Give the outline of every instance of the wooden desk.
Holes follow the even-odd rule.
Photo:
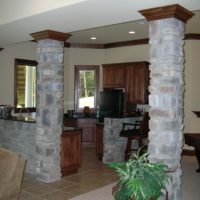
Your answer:
[[[199,167],[196,171],[196,172],[200,172],[200,133],[186,133],[185,135],[184,133],[185,140],[185,144],[190,145],[188,146],[193,146],[195,148],[195,152],[196,156],[199,166]]]

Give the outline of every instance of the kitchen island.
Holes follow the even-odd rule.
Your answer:
[[[119,161],[123,161],[124,159],[124,154],[127,142],[127,138],[121,137],[120,138],[119,134],[122,129],[123,124],[124,122],[129,123],[135,123],[135,121],[141,120],[141,117],[136,117],[132,117],[112,118],[104,118],[103,138],[103,162],[105,163],[109,163]],[[136,145],[138,144],[133,144]]]

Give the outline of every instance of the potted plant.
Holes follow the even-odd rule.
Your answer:
[[[127,162],[116,162],[109,164],[109,168],[110,167],[115,169],[118,177],[118,181],[117,185],[113,189],[113,193],[115,200],[157,200],[166,191],[166,184],[171,180],[171,176],[168,170],[168,166],[161,162],[153,163],[148,162],[148,152],[141,155],[139,151],[137,154],[133,154]]]

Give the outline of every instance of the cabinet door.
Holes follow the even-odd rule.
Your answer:
[[[75,130],[71,131],[67,131],[62,133],[61,138],[61,172],[62,176],[68,175],[69,174],[76,173],[81,164],[81,130]]]
[[[106,88],[113,88],[113,75],[114,75],[113,73],[114,71],[112,66],[104,66],[103,69],[103,87]]]
[[[143,104],[145,103],[145,99],[146,85],[146,74],[145,67],[137,67],[135,75],[135,102],[140,103],[138,104]]]
[[[100,161],[101,159],[102,161],[103,155],[103,127],[104,129],[103,125],[98,125],[97,123],[96,130],[96,154]]]
[[[149,75],[148,70],[148,66],[142,65],[144,66],[141,65],[137,66],[128,66],[126,70],[126,84],[125,88],[126,94],[126,102],[129,103],[138,104],[142,104],[146,103],[147,95],[148,83],[149,78],[148,77]]]
[[[135,87],[136,87],[135,83],[136,71],[135,67],[129,66],[126,69],[126,84],[125,88],[126,96],[126,103],[135,103],[136,96],[135,93]]]
[[[121,64],[112,65],[114,64],[111,65],[103,66],[103,88],[122,88],[126,85],[124,83],[125,75],[125,69],[123,65]]]
[[[95,147],[96,145],[96,119],[78,119],[78,125],[81,129],[82,127],[82,143],[83,147]]]
[[[113,69],[114,73],[113,71],[113,88],[123,88],[125,86],[124,81],[125,83],[124,79],[125,79],[124,77],[125,67],[121,65],[119,66],[114,66]]]

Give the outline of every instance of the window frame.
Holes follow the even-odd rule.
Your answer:
[[[14,61],[14,112],[17,113],[21,112],[24,113],[32,112],[36,112],[37,102],[36,103],[36,107],[26,107],[26,109],[18,108],[17,105],[17,69],[19,65],[26,65],[36,67],[36,82],[37,80],[37,68],[38,62],[34,60],[30,60],[26,59],[15,58]],[[36,87],[36,91],[35,96],[37,93],[37,85]]]
[[[75,90],[74,91],[75,99],[74,106],[75,112],[82,112],[83,110],[83,108],[80,108],[79,105],[79,89],[80,91],[79,84],[80,86],[79,82],[80,78],[79,77],[79,71],[82,70],[94,70],[95,80],[95,89],[94,104],[94,108],[90,108],[91,112],[96,112],[97,108],[99,105],[99,65],[75,65],[75,79],[74,86]]]

